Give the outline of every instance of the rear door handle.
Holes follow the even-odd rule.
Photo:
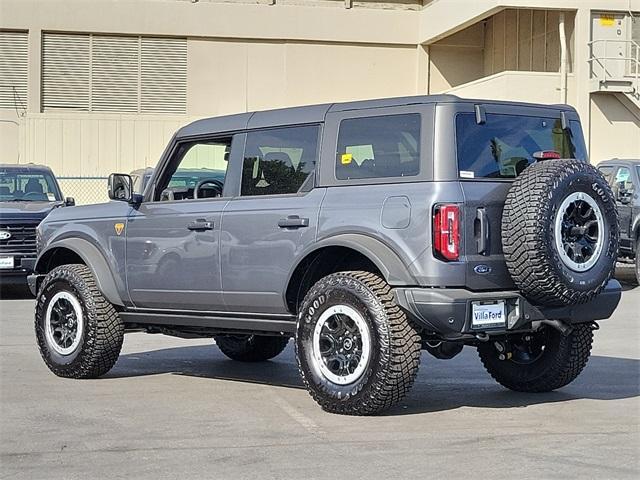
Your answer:
[[[278,226],[281,228],[291,228],[291,229],[307,227],[309,226],[309,218],[302,218],[296,215],[290,215],[289,217],[283,218],[278,221]]]
[[[477,253],[484,255],[488,255],[488,249],[490,237],[488,216],[485,208],[477,208],[477,214],[476,219],[479,224],[479,229],[477,241]]]
[[[195,231],[214,230],[214,221],[208,221],[205,219],[197,219],[191,222],[186,226],[190,230]]]

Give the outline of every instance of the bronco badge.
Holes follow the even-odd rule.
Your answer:
[[[124,223],[116,223],[114,226],[115,231],[118,236],[120,236],[124,229]]]

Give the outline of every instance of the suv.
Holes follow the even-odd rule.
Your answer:
[[[0,285],[26,285],[26,275],[32,272],[30,268],[36,256],[36,227],[45,216],[53,209],[65,205],[72,205],[76,202],[71,198],[64,200],[55,177],[49,167],[32,164],[0,164]]]
[[[195,121],[177,132],[164,153],[143,196],[134,193],[129,175],[110,175],[109,197],[121,201],[54,212],[38,229],[41,248],[30,284],[36,294],[35,333],[44,362],[59,377],[98,378],[116,363],[125,332],[141,330],[187,338],[212,337],[225,355],[237,361],[263,361],[279,355],[293,335],[299,369],[309,393],[327,411],[345,414],[375,414],[394,405],[412,388],[423,348],[438,358],[453,358],[466,345],[477,348],[483,364],[498,382],[514,391],[547,392],[572,382],[588,362],[596,321],[610,317],[620,299],[620,284],[611,278],[618,246],[617,215],[610,187],[600,173],[588,163],[579,119],[572,107],[466,100],[444,95],[385,99],[257,112]],[[172,180],[185,167],[224,170],[224,180],[205,178],[192,187],[172,187]]]
[[[638,252],[640,245],[640,193],[640,159],[633,160],[621,159],[613,159],[598,163],[598,168],[611,185],[616,199],[620,220],[620,237],[619,256],[622,261],[635,261],[635,272],[636,280],[640,285],[640,256]]]

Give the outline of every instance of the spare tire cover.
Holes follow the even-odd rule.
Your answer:
[[[613,274],[617,257],[619,229],[617,212],[612,191],[602,174],[593,165],[572,159],[540,161],[531,165],[515,180],[508,193],[502,219],[502,243],[507,267],[516,285],[525,297],[538,304],[561,306],[584,303],[590,300],[602,290]]]

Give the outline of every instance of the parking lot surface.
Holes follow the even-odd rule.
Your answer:
[[[294,478],[507,478],[511,479],[570,478],[640,478],[640,288],[628,285],[614,318],[600,323],[590,361],[582,375],[572,384],[556,392],[534,395],[511,392],[496,384],[483,369],[474,350],[469,347],[453,360],[439,361],[424,352],[416,385],[403,403],[383,416],[358,418],[325,414],[302,388],[291,346],[277,359],[261,364],[242,364],[227,360],[210,340],[184,340],[157,335],[127,334],[119,362],[107,376],[96,380],[71,380],[54,377],[41,360],[33,337],[33,300],[5,299],[0,301],[0,477],[14,479],[163,478],[244,478],[249,479]]]

